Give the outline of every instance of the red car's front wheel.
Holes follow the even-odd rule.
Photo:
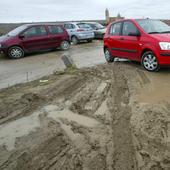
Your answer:
[[[160,67],[159,68],[159,64],[156,56],[155,55],[152,51],[147,51],[149,52],[145,52],[142,57],[142,64],[144,68],[148,71],[158,71]]]

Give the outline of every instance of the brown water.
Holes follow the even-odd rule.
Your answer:
[[[139,90],[137,96],[137,100],[144,103],[156,103],[164,101],[170,101],[170,70],[168,69],[164,70],[160,70],[160,72],[156,73],[150,73],[145,71],[144,73],[146,77],[146,80],[144,86],[140,89]]]

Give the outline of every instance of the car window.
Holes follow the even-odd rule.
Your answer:
[[[89,25],[84,23],[79,23],[81,24],[77,24],[79,28],[88,28],[86,29],[91,28]]]
[[[7,35],[11,36],[15,36],[19,34],[27,28],[27,25],[23,25],[23,26],[18,27],[8,33]]]
[[[123,25],[122,35],[127,36],[131,33],[137,33],[138,31],[138,30],[135,25],[131,22],[129,21],[125,21]]]
[[[110,32],[111,35],[120,35],[121,27],[122,23],[120,22],[115,24],[114,23],[111,27]]]
[[[145,32],[150,33],[163,33],[170,32],[170,26],[161,21],[157,20],[143,19],[139,19],[141,20],[136,20],[140,27],[144,29]]]
[[[75,25],[71,24],[65,24],[64,27],[66,29],[74,29],[75,27]]]
[[[64,31],[60,26],[52,25],[50,26],[48,26],[49,32],[52,34],[59,34],[64,32]]]
[[[94,24],[88,24],[91,28],[95,30],[98,29],[96,25]]]
[[[47,32],[44,26],[35,26],[28,29],[28,30],[23,33],[23,35],[27,38],[41,36],[47,35]]]

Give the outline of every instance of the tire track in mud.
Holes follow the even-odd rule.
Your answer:
[[[137,165],[133,146],[130,122],[131,110],[129,103],[130,94],[124,69],[119,64],[100,66],[99,67],[86,69],[72,75],[67,76],[61,80],[53,80],[52,83],[43,87],[30,87],[30,91],[37,89],[37,94],[40,94],[49,100],[36,103],[37,107],[30,111],[29,114],[34,114],[36,108],[41,107],[51,106],[55,115],[60,113],[58,112],[68,111],[65,115],[71,116],[70,112],[75,116],[77,115],[76,120],[66,116],[60,119],[56,119],[52,117],[49,118],[50,112],[49,110],[40,116],[41,128],[35,132],[35,136],[31,133],[29,136],[16,139],[20,146],[16,145],[16,148],[2,165],[0,161],[0,169],[21,170],[41,170],[67,170],[65,169],[74,170],[137,170]],[[77,121],[77,117],[84,117],[84,122],[89,119],[97,121],[99,123],[93,127],[86,126]],[[60,110],[55,110],[54,108],[58,108]],[[3,152],[7,154],[9,152],[5,151]],[[27,146],[27,141],[30,146]],[[18,117],[12,120],[18,119]],[[39,111],[42,112],[41,108]]]
[[[120,65],[114,65],[112,78],[112,84],[110,92],[109,107],[111,113],[112,121],[112,126],[114,149],[114,154],[113,152],[114,158],[113,169],[116,170],[137,170],[137,163],[135,155],[135,152],[133,144],[132,137],[130,122],[131,114],[131,109],[129,105],[129,101],[130,95],[126,77],[123,75],[126,75],[124,71],[122,69]]]

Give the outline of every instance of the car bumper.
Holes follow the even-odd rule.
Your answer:
[[[103,39],[104,38],[104,34],[100,33],[95,33],[95,38]]]
[[[6,54],[7,50],[6,48],[0,48],[0,54]]]
[[[94,37],[94,33],[91,33],[87,34],[81,34],[77,36],[79,40],[85,40],[90,39],[94,39],[95,35]]]
[[[170,66],[170,52],[161,52],[158,59],[159,63],[159,64],[163,66],[163,65],[167,66],[165,65]]]

